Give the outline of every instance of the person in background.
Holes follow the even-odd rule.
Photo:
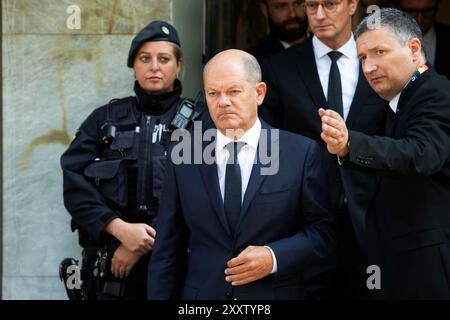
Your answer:
[[[438,8],[439,8],[440,0],[397,0],[397,7],[412,16],[418,23],[424,36],[423,41],[423,47],[427,58],[427,62],[434,67],[436,71],[450,79],[450,26],[440,23],[435,20]]]
[[[269,35],[259,44],[248,51],[256,57],[260,65],[266,57],[290,47],[294,45],[302,43],[306,39],[308,26],[303,0],[261,0],[260,7],[262,12],[267,19],[270,31]]]

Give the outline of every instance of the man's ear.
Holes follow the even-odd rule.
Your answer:
[[[421,41],[417,38],[413,38],[408,41],[408,46],[410,49],[412,53],[413,61],[415,62],[422,57],[422,46]]]
[[[261,1],[260,4],[260,9],[262,13],[265,17],[267,20],[269,15],[268,10],[268,5],[265,1]]]
[[[258,82],[256,86],[257,100],[258,106],[259,106],[263,103],[264,99],[267,89],[267,85],[263,82]]]
[[[358,6],[359,0],[342,0],[345,1],[349,1],[349,6],[350,10],[349,13],[352,17],[354,15]]]

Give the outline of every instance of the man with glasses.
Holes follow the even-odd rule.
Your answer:
[[[265,57],[269,56],[286,49],[294,45],[302,43],[306,38],[307,22],[304,5],[303,4],[304,0],[260,0],[260,7],[262,12],[267,19],[270,30],[270,33],[266,39],[255,47],[249,50],[249,53],[256,57],[259,63],[261,64]]]
[[[267,59],[263,67],[263,77],[268,86],[268,93],[260,111],[261,117],[273,126],[305,135],[321,143],[324,153],[328,153],[329,186],[327,191],[333,199],[337,222],[338,247],[337,254],[337,272],[335,272],[336,261],[332,261],[318,273],[304,274],[311,284],[311,294],[317,299],[332,297],[348,299],[364,299],[368,295],[366,283],[368,277],[366,272],[367,266],[364,248],[365,213],[375,190],[376,178],[360,172],[339,168],[336,157],[329,155],[321,138],[321,122],[317,114],[318,109],[324,106],[338,111],[345,118],[348,127],[370,134],[382,134],[385,114],[385,102],[371,89],[363,75],[357,55],[356,45],[352,32],[352,17],[357,8],[358,0],[324,0],[320,1],[306,0],[304,4],[310,28],[314,35],[312,39]],[[331,274],[333,279],[331,291],[328,279]]]
[[[438,23],[435,19],[440,0],[398,0],[398,7],[413,17],[419,25],[424,36],[424,49],[429,63],[434,66],[437,72],[444,75],[450,79],[450,65],[449,61],[450,53],[450,46],[449,42],[450,38],[450,26]]]

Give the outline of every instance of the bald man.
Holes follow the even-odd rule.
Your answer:
[[[204,86],[209,112],[216,128],[210,132],[214,139],[205,139],[201,148],[192,146],[188,153],[202,158],[201,164],[185,160],[179,165],[174,146],[167,167],[166,187],[163,192],[157,230],[158,235],[149,268],[148,299],[212,299],[216,300],[257,299],[307,299],[308,295],[303,274],[311,272],[310,268],[326,261],[334,251],[335,239],[332,230],[332,217],[329,210],[329,201],[326,197],[322,153],[315,141],[298,135],[273,129],[257,117],[257,110],[264,98],[266,86],[261,80],[261,70],[255,58],[247,53],[237,50],[227,50],[213,57],[204,70]],[[208,159],[208,149],[213,161]]]

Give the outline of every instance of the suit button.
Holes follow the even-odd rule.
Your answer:
[[[234,297],[232,297],[232,293],[228,292],[225,293],[225,298],[230,300]]]

